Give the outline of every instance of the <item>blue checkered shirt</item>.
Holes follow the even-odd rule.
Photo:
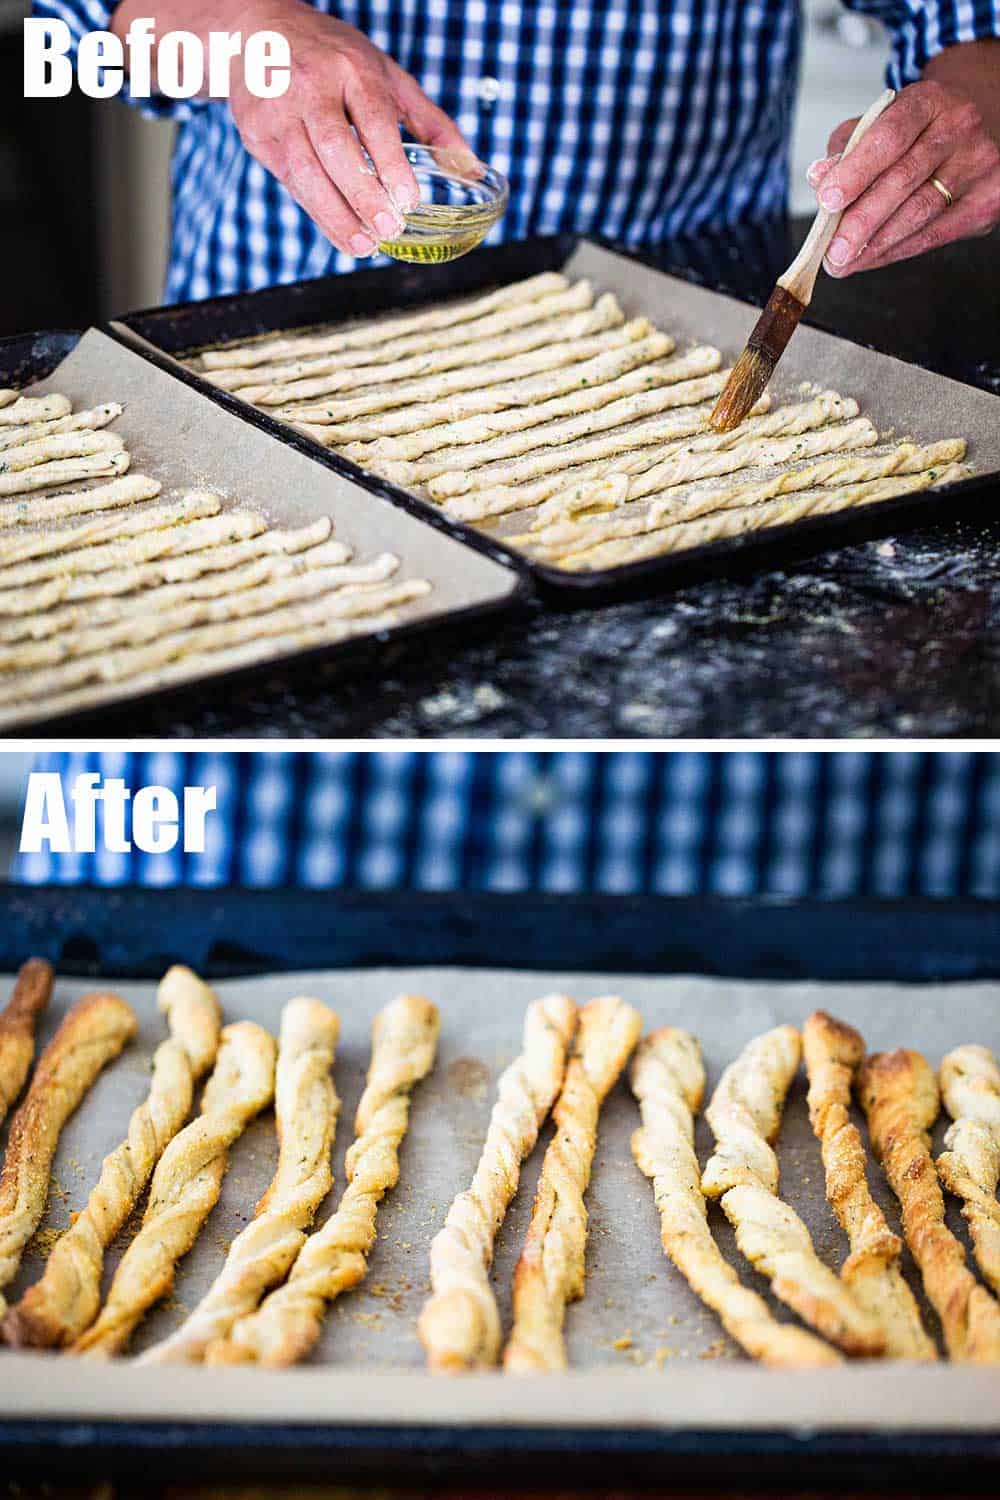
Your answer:
[[[123,778],[133,792],[143,785],[215,785],[219,812],[208,816],[205,854],[18,855],[11,877],[29,883],[396,888],[745,894],[1000,897],[1000,756],[974,753],[779,753],[511,752],[220,753],[50,752],[38,758],[36,769],[60,771],[69,794],[77,774],[88,769]]]
[[[788,150],[798,68],[801,20],[797,0],[316,0],[317,7],[351,23],[400,63],[453,118],[480,157],[500,168],[511,180],[510,208],[490,237],[495,241],[571,230],[649,246],[698,229],[758,221],[785,211],[788,183]],[[350,269],[357,263],[335,251],[275,178],[246,153],[224,103],[156,101],[147,110],[172,114],[180,124],[173,165],[173,225],[166,297],[170,301],[197,299]],[[882,19],[893,37],[888,81],[896,87],[916,80],[929,58],[953,43],[1000,35],[1000,8],[995,0],[845,0],[850,8]],[[114,5],[105,0],[36,0],[35,14],[67,20],[74,35],[107,27]]]

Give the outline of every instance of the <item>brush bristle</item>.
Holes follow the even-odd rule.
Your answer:
[[[710,416],[710,425],[716,431],[722,433],[731,431],[743,421],[761,398],[774,372],[776,361],[763,349],[747,346],[736,362]]]

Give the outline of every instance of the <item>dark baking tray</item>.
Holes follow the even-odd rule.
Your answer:
[[[959,484],[881,502],[876,506],[815,517],[588,574],[574,574],[540,563],[471,525],[451,519],[437,507],[376,476],[174,363],[173,371],[231,411],[378,494],[529,575],[542,590],[592,604],[598,596],[614,597],[645,590],[655,582],[677,588],[698,579],[785,565],[809,554],[900,532],[929,516],[940,521],[940,501],[947,496],[950,518],[957,520],[971,514],[969,502],[983,490],[996,487],[996,476],[977,474]],[[366,317],[474,292],[542,272],[562,269],[579,245],[590,243],[662,272],[662,257],[609,242],[566,234],[511,242],[483,249],[443,266],[415,268],[402,263],[191,303],[132,312],[115,321],[172,358],[205,346],[260,334]],[[747,303],[747,331],[753,324],[753,308]],[[697,284],[713,289],[702,275]]]
[[[392,643],[458,624],[467,629],[479,628],[497,614],[522,607],[530,589],[523,576],[515,576],[515,586],[506,597],[477,604],[434,617],[405,623],[384,631],[333,644],[316,646],[285,656],[274,657],[222,673],[207,671],[197,678],[125,696],[111,704],[102,704],[57,715],[46,714],[43,701],[39,701],[38,724],[44,724],[46,733],[66,732],[67,726],[91,727],[108,711],[201,695],[209,683],[213,692],[228,692],[252,681],[261,681],[291,665],[297,673],[308,661],[341,662],[352,671],[377,662],[384,648]],[[0,385],[23,385],[47,378],[76,346],[82,335],[81,330],[43,330],[0,339]],[[34,720],[4,734],[20,737],[34,728]],[[173,372],[176,367],[164,360],[163,366]]]
[[[9,971],[31,953],[47,953],[66,970],[116,978],[153,977],[169,959],[186,959],[214,978],[243,973],[371,964],[449,964],[553,968],[571,960],[577,969],[726,974],[748,978],[887,979],[916,982],[1000,977],[1000,904],[987,902],[805,902],[584,895],[394,894],[234,890],[40,889],[8,887],[1,889],[0,965]],[[536,1489],[599,1485],[757,1489],[998,1490],[1000,1442],[995,1430],[964,1433],[813,1432],[775,1427],[770,1431],[559,1428],[391,1428],[315,1425],[102,1421],[4,1421],[0,1410],[0,1472],[10,1478],[137,1478],[168,1462],[173,1483],[202,1478],[237,1480],[287,1479],[460,1484],[502,1494],[520,1482]]]

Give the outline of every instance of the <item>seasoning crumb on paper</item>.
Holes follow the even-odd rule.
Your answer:
[[[611,1346],[616,1350],[630,1350],[633,1346],[633,1339],[628,1332],[615,1340]]]

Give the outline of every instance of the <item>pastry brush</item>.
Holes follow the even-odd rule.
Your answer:
[[[777,364],[810,301],[822,261],[840,223],[843,211],[829,212],[821,207],[798,254],[778,281],[724,387],[710,417],[710,424],[716,431],[726,432],[739,425],[759,400],[772,377]],[[895,91],[887,89],[859,120],[844,149],[843,156],[851,152],[868,130],[895,98]]]

